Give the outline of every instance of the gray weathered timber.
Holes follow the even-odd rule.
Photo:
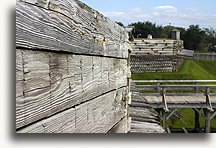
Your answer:
[[[110,133],[127,133],[128,131],[127,123],[128,121],[127,117],[124,117],[121,121],[116,124],[109,132]]]
[[[59,51],[82,54],[91,55],[95,55],[112,57],[123,58],[127,58],[128,54],[128,35],[124,28],[82,3],[76,0],[65,0],[61,1],[51,0],[48,1],[44,0],[40,1],[32,0],[18,0],[16,10],[16,46],[28,49],[48,50]]]
[[[127,67],[127,60],[102,57],[96,57],[79,55],[55,53],[38,51],[24,50],[17,49],[16,51],[19,56],[17,59],[17,98],[16,96],[17,102],[17,128],[25,126],[31,123],[49,116],[58,112],[82,103],[88,100],[90,100],[112,90],[127,86],[127,79],[126,75]],[[107,63],[112,63],[111,65]]]
[[[140,95],[140,93],[133,91],[137,89],[135,88],[133,88],[133,82],[130,83],[132,83],[131,87],[132,93],[132,102],[129,109],[129,114],[131,118],[131,128],[130,133],[165,133],[165,130],[160,125],[159,120],[159,116],[158,116],[156,111],[150,106],[145,98]]]
[[[215,59],[216,55],[216,53],[194,53],[193,55],[193,59],[196,60],[210,60],[215,61],[216,57]]]
[[[201,132],[199,120],[199,116],[202,116],[205,120],[205,132],[208,133],[211,131],[211,119],[214,118],[215,114],[216,103],[215,96],[215,89],[216,85],[215,84],[216,80],[149,80],[151,81],[145,80],[136,80],[132,82],[131,86],[138,89],[144,91],[152,89],[149,88],[155,88],[151,91],[158,92],[156,93],[148,93],[142,92],[142,97],[137,104],[132,106],[140,106],[141,102],[143,104],[145,99],[147,103],[149,103],[150,106],[159,111],[159,116],[162,109],[162,118],[163,128],[170,134],[169,128],[166,124],[166,121],[171,119],[172,121],[172,116],[176,116],[179,119],[186,124],[183,119],[181,119],[182,115],[178,111],[178,109],[190,108],[195,111],[195,119],[194,117],[195,122],[194,129],[199,132]],[[176,91],[182,90],[182,87],[187,87],[188,90],[193,90],[193,93],[187,93],[183,92],[179,93],[172,93],[166,91],[178,90]],[[204,111],[205,115],[200,111],[202,108]],[[137,85],[134,83],[142,83],[142,85]],[[183,130],[186,133],[188,133],[184,127]],[[144,83],[148,83],[148,85],[143,85]],[[173,83],[172,84],[162,84],[165,83]],[[137,101],[139,98],[133,98]],[[150,82],[154,85],[149,85]],[[145,121],[140,119],[139,119],[139,121]],[[169,110],[170,112],[165,112]]]
[[[130,55],[131,61],[131,71],[134,73],[154,72],[172,72],[177,71],[181,64],[182,64],[183,60],[179,58],[175,55],[142,55],[140,53],[136,54]]]
[[[173,72],[178,70],[178,69],[181,65],[183,61],[176,53],[180,53],[183,49],[183,41],[179,40],[175,40],[157,39],[147,40],[149,39],[135,39],[132,43],[132,52],[130,56],[131,56],[131,71],[134,73],[155,72]]]
[[[128,103],[129,94],[128,83],[128,76],[129,70],[128,59],[128,50],[131,48],[128,39],[128,32],[122,27],[78,0],[17,0],[16,13],[16,131],[19,133],[97,133],[118,132],[127,132],[129,128]]]
[[[22,56],[23,58],[21,50],[20,50],[16,52],[16,58],[17,56],[16,61],[16,124],[17,126],[21,126],[22,122],[24,119],[25,118],[23,110],[24,110],[24,102],[23,85],[23,78],[24,80],[23,72],[23,68],[22,59],[23,61]]]
[[[62,112],[47,118],[34,124],[17,131],[19,133],[106,133],[114,127],[115,132],[125,132],[127,131],[122,127],[126,126],[127,117],[124,118],[125,114],[125,110],[124,105],[122,102],[122,98],[125,87],[117,90],[110,92],[85,103],[76,107],[74,107]],[[115,126],[119,122],[121,128]]]
[[[149,39],[135,39],[132,43],[132,48],[133,50],[132,55],[166,55],[175,55],[183,50],[183,41],[181,40],[168,40],[164,39],[159,40],[155,39],[147,40]]]

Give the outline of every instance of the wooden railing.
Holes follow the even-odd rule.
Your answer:
[[[187,108],[188,106],[186,105],[187,107],[183,106],[183,104],[178,104],[180,102],[175,103],[179,105],[171,108],[170,103],[170,98],[176,98],[174,97],[169,97],[169,101],[166,96],[186,96],[184,97],[179,97],[182,98],[187,99],[196,98],[196,96],[203,96],[204,99],[202,103],[205,103],[205,105],[201,107],[197,107],[194,103],[190,102],[193,104],[189,107],[194,109],[195,113],[195,127],[201,128],[199,126],[199,115],[202,115],[205,120],[205,133],[209,133],[211,129],[210,126],[210,122],[215,116],[216,115],[215,110],[215,101],[212,96],[216,96],[215,91],[216,93],[216,80],[149,80],[134,80],[131,85],[136,90],[140,91],[144,97],[148,98],[152,98],[146,96],[161,96],[162,100],[162,102],[159,101],[158,103],[161,103],[162,119],[163,128],[169,132],[168,128],[167,127],[166,122],[172,115],[176,113],[179,108]],[[203,108],[205,115],[204,115],[200,112],[200,108]],[[197,101],[196,101],[195,103],[201,103]]]
[[[164,94],[165,94],[168,96],[206,96],[207,91],[211,96],[215,96],[216,84],[216,80],[135,80],[132,82],[136,83],[135,87],[140,91],[144,93],[142,94],[145,96],[160,96]]]
[[[216,53],[194,53],[193,58],[195,60],[210,60],[214,61],[216,56]]]

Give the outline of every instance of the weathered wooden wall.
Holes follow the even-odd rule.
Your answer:
[[[125,29],[84,4],[77,0],[17,0],[16,13],[16,125],[17,133],[93,133],[124,132],[128,131],[127,121],[128,87],[128,80],[127,76],[128,70],[128,66],[127,62],[129,45],[128,35]],[[115,129],[120,125],[125,125],[119,130]]]
[[[177,40],[157,39],[135,39],[132,43],[131,63],[131,71],[134,73],[155,72],[173,72],[177,70],[180,66],[182,62],[182,60],[176,56],[178,52],[180,54],[182,50],[183,52],[183,41],[181,40]]]
[[[133,50],[132,55],[141,55],[139,54],[146,55],[175,55],[183,50],[183,41],[181,40],[176,40],[158,39],[135,39],[132,43],[132,48]]]
[[[131,67],[131,72],[133,73],[137,73],[154,72],[174,72],[178,70],[178,69],[181,65],[183,61],[184,60],[175,55],[131,55],[130,60],[131,58],[131,63],[130,61]]]

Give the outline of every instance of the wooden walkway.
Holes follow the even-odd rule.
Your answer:
[[[158,111],[158,115],[162,115],[161,119],[163,123],[163,128],[168,132],[170,132],[169,127],[167,127],[166,122],[173,116],[177,116],[175,117],[182,118],[178,114],[178,110],[184,108],[190,108],[194,110],[195,114],[195,126],[194,124],[195,129],[200,130],[199,119],[200,116],[205,119],[205,132],[208,133],[210,132],[210,121],[215,117],[216,113],[215,108],[216,110],[216,95],[215,93],[216,89],[215,80],[182,80],[176,81],[172,80],[166,81],[156,81],[158,80],[150,81],[146,81],[138,80],[131,83],[131,88],[134,88],[140,92],[142,97],[139,98],[139,102],[146,102],[153,108]],[[183,128],[186,133],[188,131],[184,128]],[[137,96],[136,98],[131,98],[137,100]],[[203,110],[203,114],[201,110]]]
[[[129,108],[129,115],[131,118],[131,128],[130,133],[166,133],[162,126],[160,124],[160,118],[156,111],[152,108],[145,98],[143,98],[136,88],[132,86],[131,88],[132,96],[132,102]]]

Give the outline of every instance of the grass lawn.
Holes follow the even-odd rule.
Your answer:
[[[180,68],[177,72],[163,73],[133,73],[132,75],[132,79],[135,80],[216,80],[216,62],[214,61],[205,61],[199,60],[195,61],[191,60],[185,60],[181,67]],[[183,120],[184,120],[186,124],[185,125],[182,121],[173,119],[168,121],[168,126],[171,128],[183,128],[181,127],[189,128],[193,128],[194,126],[194,111],[191,109],[182,109],[180,111],[183,116]],[[211,128],[216,128],[216,116],[211,122]],[[201,127],[204,127],[205,123],[204,119],[200,116],[200,123]]]
[[[197,60],[199,61],[186,60],[181,66],[177,72],[159,73],[133,73],[132,75],[132,79],[135,80],[216,80],[216,62],[212,61],[203,61]]]

